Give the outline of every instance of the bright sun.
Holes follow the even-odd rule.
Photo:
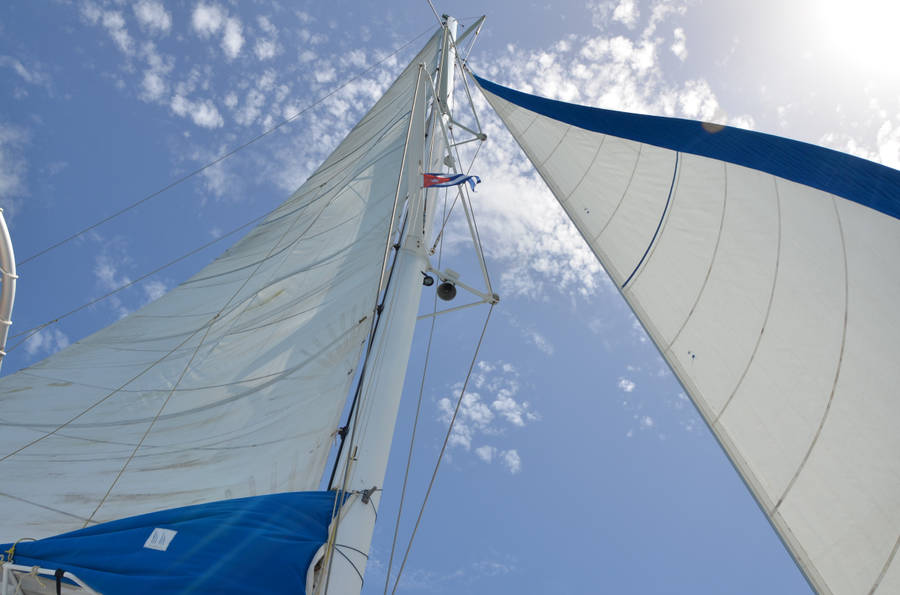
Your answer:
[[[869,71],[879,71],[889,77],[896,75],[900,70],[900,0],[814,0],[809,4],[811,23],[817,23],[819,27],[811,27],[811,33],[819,35],[820,47],[824,47],[832,58],[858,69]]]

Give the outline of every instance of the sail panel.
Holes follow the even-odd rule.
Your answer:
[[[888,593],[897,579],[895,556],[900,537],[900,401],[894,397],[900,381],[900,311],[895,307],[900,299],[900,172],[847,155],[778,137],[714,125],[582,107],[529,96],[478,78],[482,90],[530,159],[552,148],[552,157],[534,164],[608,272],[691,397],[812,584],[821,593]],[[593,170],[607,148],[624,144],[642,155],[632,164],[622,158],[619,173],[608,177]],[[648,148],[658,157],[641,167]],[[632,233],[609,233],[618,225]],[[525,131],[515,124],[534,120]],[[552,130],[542,138],[531,130]]]
[[[0,541],[37,538],[142,513],[225,499],[317,488],[371,320],[398,181],[399,172],[420,62],[435,65],[439,37],[435,36],[318,170],[283,204],[217,260],[160,299],[45,360],[0,381],[0,471],[5,481],[0,493]]]

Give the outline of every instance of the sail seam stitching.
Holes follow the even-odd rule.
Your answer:
[[[10,494],[4,492],[0,492],[0,496],[4,497],[37,507],[43,509],[76,519],[79,521],[85,521],[84,517],[45,505]]]
[[[734,398],[746,377],[758,351],[762,338],[767,327],[772,308],[775,293],[778,283],[778,278],[780,270],[780,262],[782,239],[782,220],[780,194],[778,187],[778,178],[773,176],[773,185],[775,193],[775,197],[778,226],[775,263],[772,285],[766,310],[762,325],[752,352],[744,369],[733,390],[719,412],[713,420],[713,424],[718,425],[720,419]]]
[[[623,291],[641,267],[658,237],[660,230],[666,217],[676,183],[679,170],[678,166],[680,153],[676,151],[672,180],[665,205],[659,221],[655,231],[644,253],[631,273],[622,285]]]
[[[596,150],[589,165],[587,167],[579,180],[570,192],[566,196],[565,202],[568,202],[575,193],[579,189],[594,165],[601,151],[606,139],[608,138],[608,135],[602,135],[601,141]]]
[[[705,291],[717,258],[720,244],[723,233],[725,216],[727,209],[728,181],[727,168],[727,163],[722,162],[724,175],[724,184],[722,209],[716,241],[706,275],[693,304],[687,316],[673,338],[668,345],[667,350],[671,350],[673,346],[688,323],[691,319]]]
[[[562,144],[570,132],[573,128],[570,124],[565,130],[564,134],[561,137],[553,149],[541,162],[538,166],[542,166],[548,162],[553,156]]]
[[[805,467],[817,443],[829,415],[836,391],[842,367],[842,363],[845,350],[849,306],[848,302],[849,292],[848,266],[845,239],[839,211],[838,211],[836,199],[832,198],[832,203],[836,218],[842,247],[844,276],[844,314],[840,349],[833,383],[825,409],[815,434],[801,462],[774,508],[774,511],[778,509],[786,498]]]
[[[638,166],[643,152],[644,144],[640,142],[634,164],[627,184],[615,208],[605,223],[597,233],[593,236],[593,240],[597,239],[603,234],[614,219],[628,194],[635,177]]]
[[[868,595],[874,595],[884,577],[891,566],[894,558],[900,548],[900,537],[899,535],[892,550],[871,589]]]
[[[159,419],[184,377],[187,373],[216,322],[232,301],[239,295],[262,266],[267,257],[257,264],[255,270],[248,275],[241,285],[230,297],[215,316],[210,319],[205,325],[205,331],[184,368],[169,392],[154,418],[128,458],[123,465],[100,502],[88,518],[84,526],[93,521],[94,517],[106,501],[131,462]],[[301,212],[268,251],[270,255],[288,235],[296,224],[301,220]],[[295,243],[315,224],[330,205],[334,197],[326,203],[296,240],[289,244]],[[253,301],[247,300],[244,310]],[[214,350],[218,342],[209,349]],[[235,320],[241,316],[237,313]],[[156,365],[152,364],[148,370]]]

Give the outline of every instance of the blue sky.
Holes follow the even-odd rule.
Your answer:
[[[282,2],[61,0],[4,2],[0,10],[0,193],[19,261],[196,169],[363,73],[290,124],[227,160],[71,243],[22,265],[12,335],[46,322],[217,238],[223,241],[48,328],[12,349],[2,365],[5,375],[28,365],[136,309],[182,281],[234,241],[228,232],[274,208],[309,175],[426,40],[422,36],[395,55],[391,52],[437,26],[427,3]],[[724,455],[595,260],[483,100],[476,101],[490,137],[473,171],[483,178],[474,202],[495,288],[501,295],[455,433],[399,589],[406,593],[532,593],[565,592],[656,593],[798,593],[809,588]],[[503,84],[558,99],[617,109],[718,121],[813,142],[900,167],[900,71],[889,61],[898,54],[897,39],[879,23],[896,22],[897,10],[877,2],[739,2],[584,0],[552,3],[490,2],[487,22],[469,62],[476,72]],[[419,503],[486,311],[475,309],[439,318],[427,384],[402,541]],[[395,514],[408,437],[428,326],[417,333],[381,514],[384,520]],[[378,524],[364,593],[382,592],[393,521]],[[447,264],[469,279],[478,279],[460,220],[454,222],[446,241]],[[486,10],[481,3],[465,1],[436,6],[469,24]]]

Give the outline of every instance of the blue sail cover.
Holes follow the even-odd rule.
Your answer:
[[[335,497],[333,492],[315,491],[284,493],[236,499],[166,510],[105,523],[32,542],[19,542],[15,549],[14,563],[69,571],[103,595],[151,593],[301,593],[305,587],[307,569],[316,551],[325,543]],[[12,544],[3,544],[0,548],[7,551]]]

